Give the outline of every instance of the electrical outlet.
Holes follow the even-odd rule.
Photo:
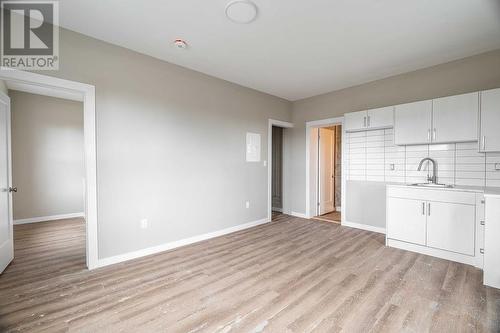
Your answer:
[[[395,164],[390,164],[389,167],[390,165],[390,170],[393,171],[395,170]]]
[[[148,226],[148,221],[147,219],[143,219],[140,221],[140,225],[141,229],[147,229],[149,225]]]
[[[248,209],[250,206],[250,202],[248,201],[246,201],[246,208]]]

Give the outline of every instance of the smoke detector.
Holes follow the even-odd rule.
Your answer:
[[[225,11],[227,18],[236,23],[245,24],[251,23],[257,16],[258,10],[256,5],[252,2],[248,0],[234,0],[229,3],[226,7]]]
[[[177,48],[182,49],[186,49],[188,45],[187,44],[184,40],[180,39],[176,39],[174,42],[174,44]]]

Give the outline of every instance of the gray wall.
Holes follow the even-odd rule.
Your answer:
[[[267,218],[267,168],[261,163],[245,163],[245,143],[247,131],[262,134],[262,160],[267,159],[267,138],[268,118],[289,121],[291,117],[291,102],[224,81],[66,30],[61,28],[60,55],[60,70],[56,72],[43,71],[39,73],[96,85],[98,216],[98,235],[99,257],[104,258]],[[140,221],[143,217],[149,220],[149,229],[140,229]],[[245,208],[246,200],[250,201],[250,209]]]
[[[305,122],[309,121],[341,116],[345,113],[379,107],[392,105],[450,95],[500,87],[500,49],[491,52],[388,78],[349,88],[302,100],[293,103],[293,121],[295,125],[292,138],[293,152],[292,178],[294,178],[291,202],[291,210],[296,212],[305,213]]]
[[[8,94],[8,90],[4,81],[2,80],[0,80],[0,92],[2,92],[6,94]]]
[[[83,182],[84,178],[83,123],[83,103],[16,91],[8,91],[11,99],[11,111],[13,182],[19,191],[13,197],[14,219],[20,219],[84,212],[84,189]]]

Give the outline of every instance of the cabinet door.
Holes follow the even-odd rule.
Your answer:
[[[471,205],[437,202],[429,202],[427,209],[427,246],[435,248],[473,256],[475,255],[475,207]]]
[[[394,107],[392,106],[390,107],[386,107],[375,109],[369,110],[367,111],[368,115],[368,119],[367,123],[369,128],[386,128],[393,127],[394,121]]]
[[[500,151],[500,89],[490,90],[481,92],[481,126],[480,151],[485,152],[496,152]]]
[[[359,111],[361,112],[356,112],[348,113],[344,115],[344,123],[345,131],[349,132],[350,131],[356,131],[365,130],[367,126],[367,112],[365,111]]]
[[[478,141],[479,96],[479,92],[466,94],[446,97],[433,100],[433,125],[432,142],[437,143]]]
[[[432,107],[432,100],[423,101],[400,105],[396,106],[394,112],[394,134],[395,144],[398,145],[425,144],[431,142],[431,133]]]
[[[426,216],[425,212],[426,208],[424,201],[398,198],[387,198],[387,238],[413,243],[420,245],[425,245],[426,241]]]

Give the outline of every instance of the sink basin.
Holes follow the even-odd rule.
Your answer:
[[[435,188],[451,188],[455,187],[453,185],[434,183],[415,183],[408,186],[428,187]]]

